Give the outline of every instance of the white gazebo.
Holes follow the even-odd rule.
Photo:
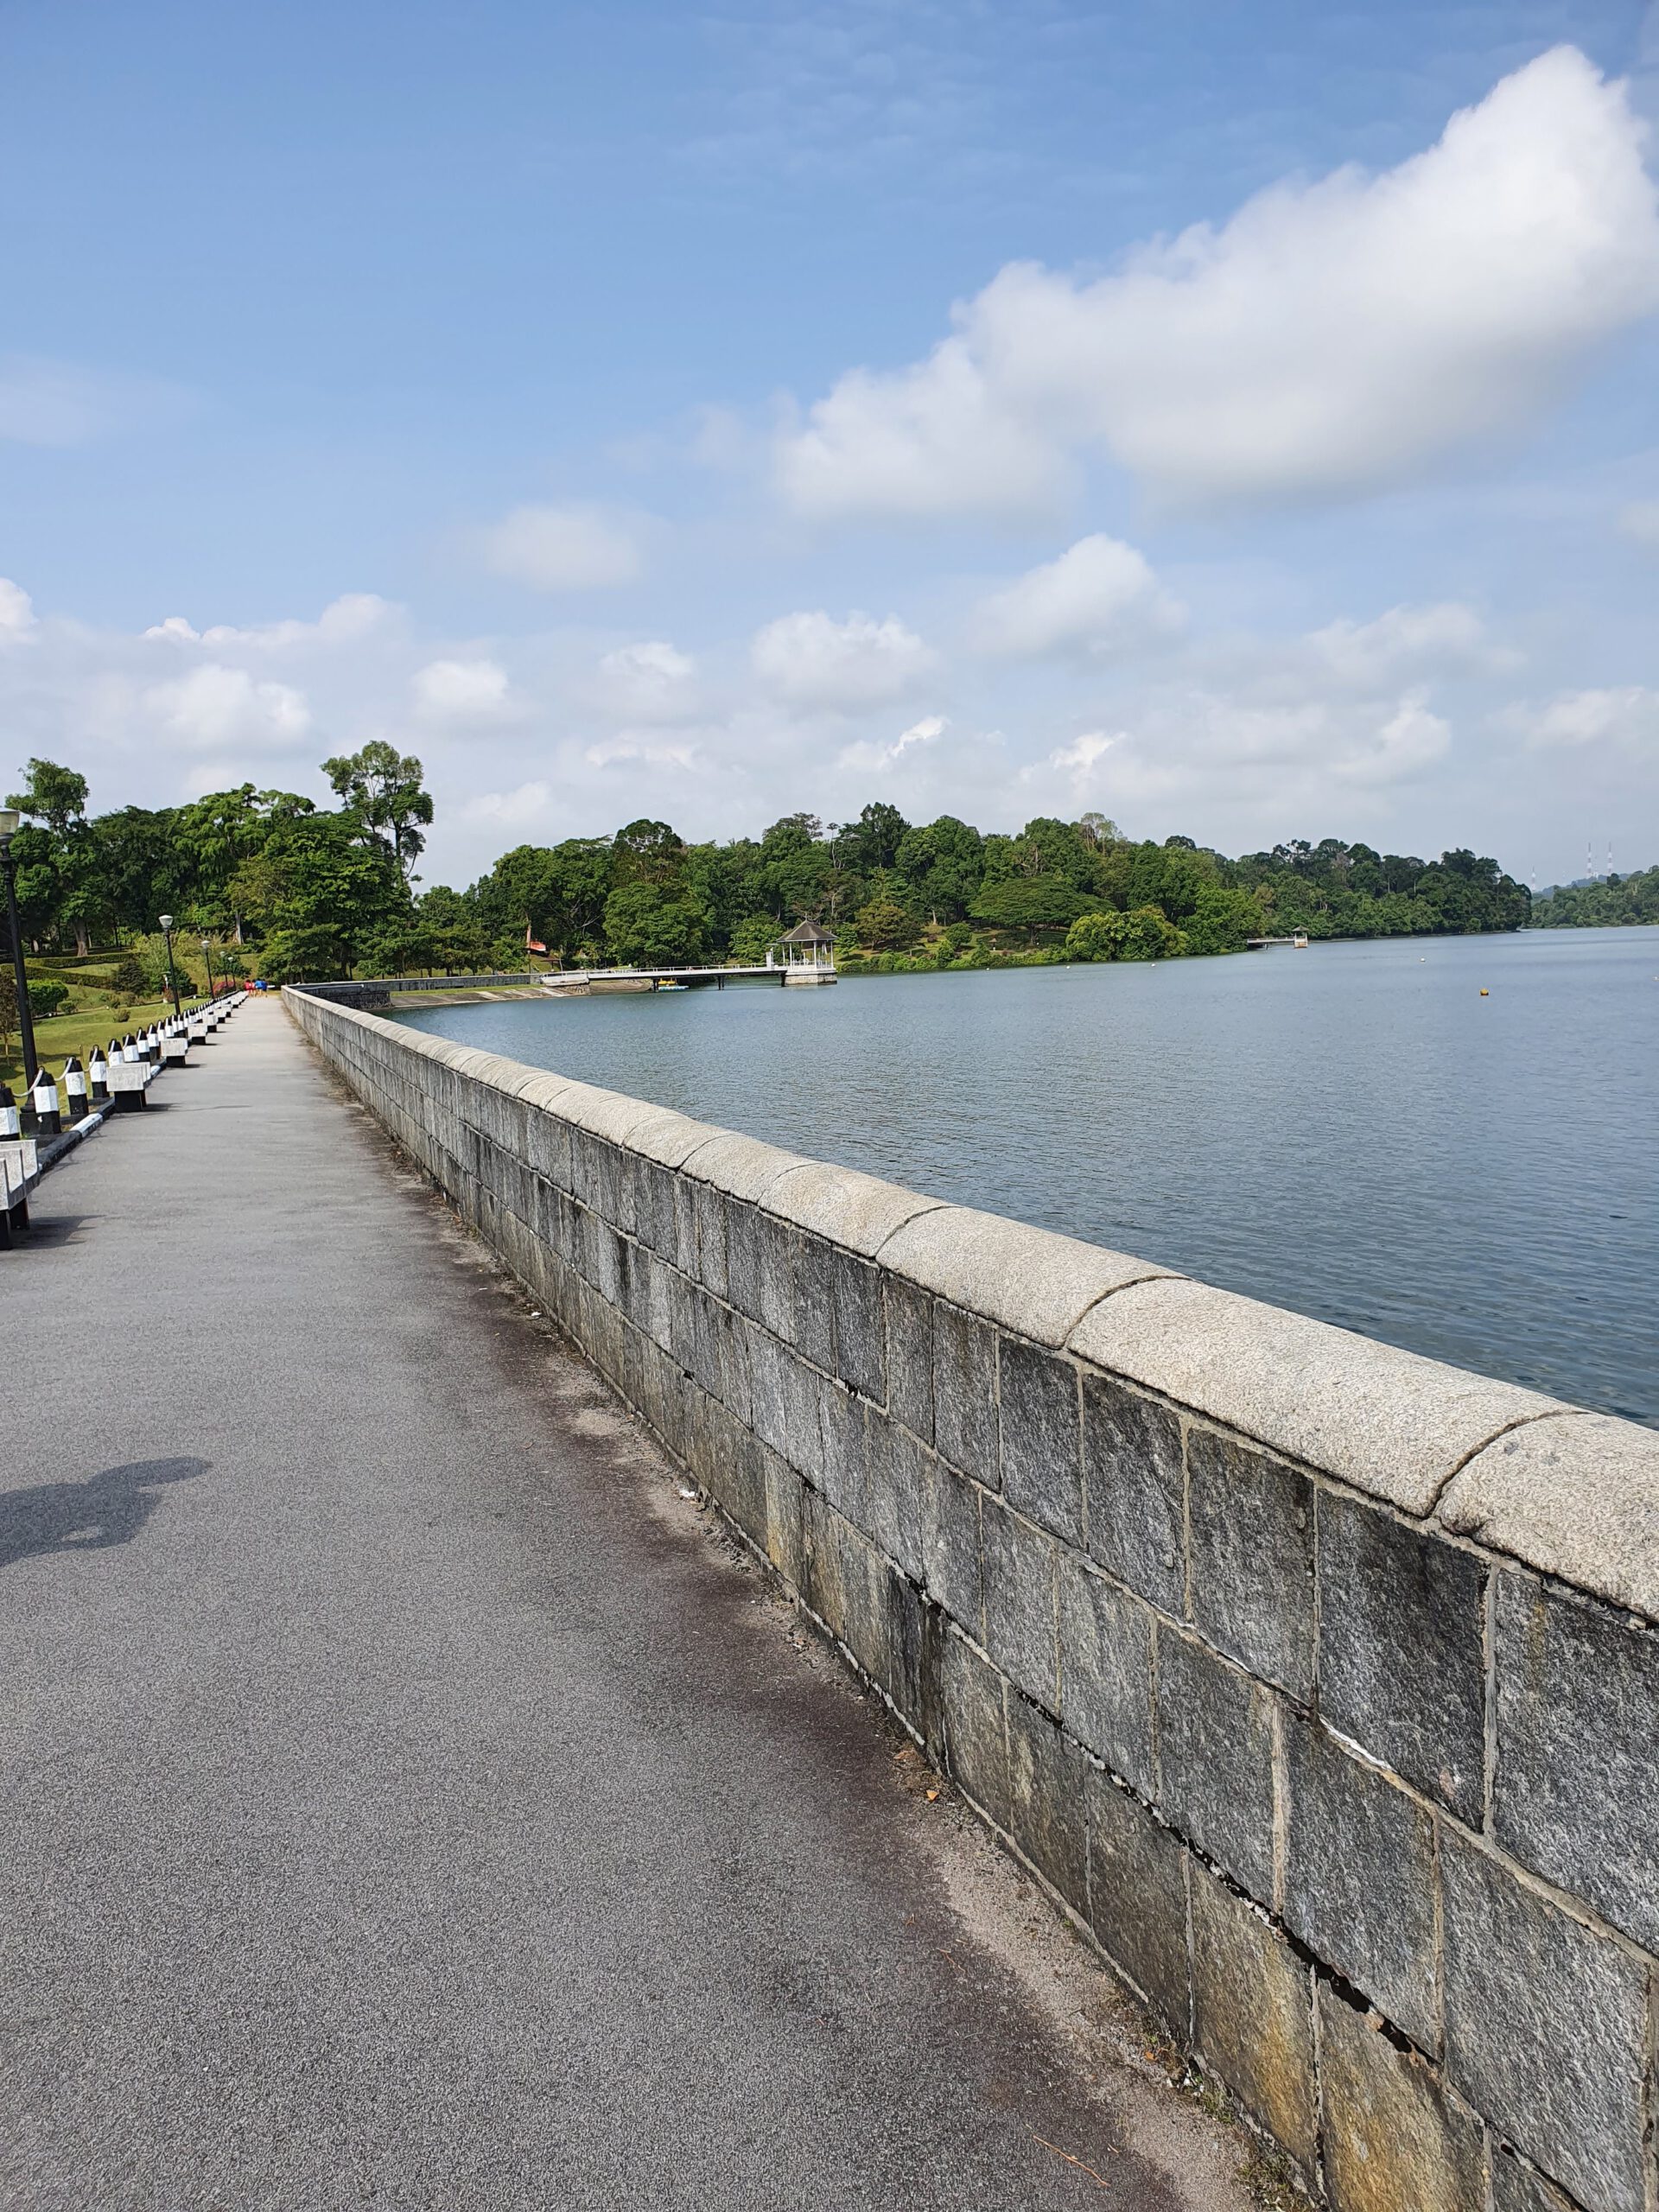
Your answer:
[[[816,921],[808,919],[800,924],[767,947],[766,967],[783,969],[785,985],[831,984],[836,981],[834,956],[835,937]]]

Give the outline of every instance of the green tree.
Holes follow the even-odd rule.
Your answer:
[[[391,744],[377,739],[351,755],[333,757],[321,764],[334,790],[376,837],[388,840],[400,872],[406,880],[412,864],[424,849],[423,825],[430,825],[434,817],[433,800],[423,787],[423,768],[418,757],[400,755]]]
[[[998,927],[1026,929],[1065,927],[1096,902],[1061,876],[1047,873],[987,882],[969,906],[970,917]]]
[[[1082,915],[1068,931],[1065,947],[1068,957],[1078,961],[1134,960],[1142,961],[1177,956],[1188,949],[1185,938],[1156,907],[1149,906],[1125,912],[1114,910]]]
[[[874,951],[897,950],[914,944],[920,933],[915,917],[899,902],[883,891],[860,909],[855,921],[860,944]]]
[[[703,940],[702,918],[690,901],[666,898],[654,884],[641,880],[620,886],[607,900],[604,912],[604,933],[613,956],[622,965],[653,967],[694,964],[702,953]]]

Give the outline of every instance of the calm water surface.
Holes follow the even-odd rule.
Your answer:
[[[405,1016],[412,1026],[645,1098],[927,1192],[1096,1241],[1427,1354],[1659,1426],[1659,1184],[1654,1142],[1659,1084],[1659,930],[1624,930],[1325,945],[1212,960],[853,980],[821,991],[756,988],[435,1008]]]

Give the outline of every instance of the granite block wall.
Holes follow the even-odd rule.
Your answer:
[[[1172,2037],[1219,2082],[1338,2212],[1659,2212],[1654,2132],[1659,1931],[1659,1436],[1404,1353],[1107,1251],[934,1199],[291,991],[298,1026],[791,1587]]]

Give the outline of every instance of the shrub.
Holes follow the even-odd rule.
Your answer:
[[[28,988],[30,1013],[37,1018],[49,1017],[63,1007],[68,997],[68,988],[61,982],[50,978],[30,980]]]
[[[1073,961],[1147,960],[1176,956],[1187,950],[1186,940],[1156,906],[1146,906],[1126,913],[1112,912],[1086,914],[1075,922],[1066,935],[1065,956]]]

